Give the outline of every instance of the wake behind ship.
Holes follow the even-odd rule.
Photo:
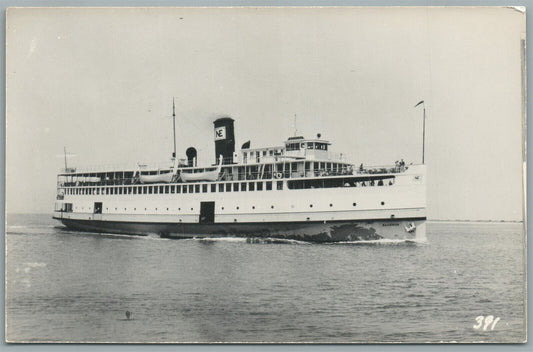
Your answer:
[[[331,143],[318,136],[309,140],[301,136],[290,137],[281,146],[250,148],[250,141],[244,144],[239,153],[235,153],[234,119],[224,117],[214,120],[215,164],[198,167],[196,148],[187,148],[185,159],[177,159],[174,153],[171,161],[162,166],[137,165],[129,168],[109,168],[82,170],[67,167],[58,174],[56,203],[53,217],[72,230],[139,235],[157,234],[163,237],[179,238],[228,236],[278,238],[317,242],[362,241],[385,239],[412,239],[425,237],[426,204],[425,165],[406,165],[402,162],[389,167],[373,167],[355,166],[344,160],[344,155],[330,152]]]

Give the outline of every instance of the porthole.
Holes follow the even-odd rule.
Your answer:
[[[155,208],[156,212],[158,209],[159,208]]]
[[[332,207],[334,205],[330,203],[329,206]]]
[[[234,219],[234,222],[237,222],[237,219]]]
[[[136,208],[134,208],[134,211],[136,211]]]
[[[167,212],[169,209],[170,208],[166,208]]]
[[[191,206],[191,211],[193,211],[193,208]]]
[[[178,211],[181,211],[181,208],[178,208]]]
[[[311,209],[313,206],[313,204],[308,205],[310,206]]]
[[[252,209],[255,209],[255,206],[252,206]]]
[[[236,209],[239,210],[239,206],[237,206]]]
[[[383,201],[382,200],[381,205],[385,205],[385,202]]]
[[[305,219],[308,221],[311,219],[308,217]]]
[[[271,209],[274,209],[274,206],[272,204]]]
[[[354,207],[358,204],[354,202],[353,205]]]

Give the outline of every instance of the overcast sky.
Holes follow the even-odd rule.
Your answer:
[[[63,146],[76,156],[69,158],[69,166],[130,163],[168,160],[172,151],[172,97],[176,98],[178,156],[184,157],[186,147],[195,146],[199,152],[199,162],[209,164],[214,160],[213,119],[225,114],[235,118],[237,148],[250,138],[252,147],[279,145],[294,132],[294,114],[298,133],[311,138],[318,133],[332,142],[332,150],[346,154],[355,164],[375,165],[390,164],[399,159],[420,164],[422,156],[422,107],[413,108],[418,101],[426,100],[426,163],[428,167],[428,218],[433,219],[522,219],[521,90],[520,40],[525,30],[525,13],[509,8],[285,8],[195,9],[191,8],[9,9],[7,21],[7,119],[6,174],[7,212],[53,212],[57,171],[63,166]]]

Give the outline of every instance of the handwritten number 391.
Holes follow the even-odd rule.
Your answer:
[[[483,331],[486,331],[490,325],[490,330],[493,330],[500,319],[500,317],[496,317],[495,319],[493,315],[489,315],[487,316],[479,316],[475,318],[477,324],[472,327],[477,330],[478,330],[482,328]]]

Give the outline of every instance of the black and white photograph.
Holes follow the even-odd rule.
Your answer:
[[[520,7],[11,7],[6,10],[6,116],[5,341],[9,343],[327,343],[337,344],[444,343],[526,343],[526,9]]]

